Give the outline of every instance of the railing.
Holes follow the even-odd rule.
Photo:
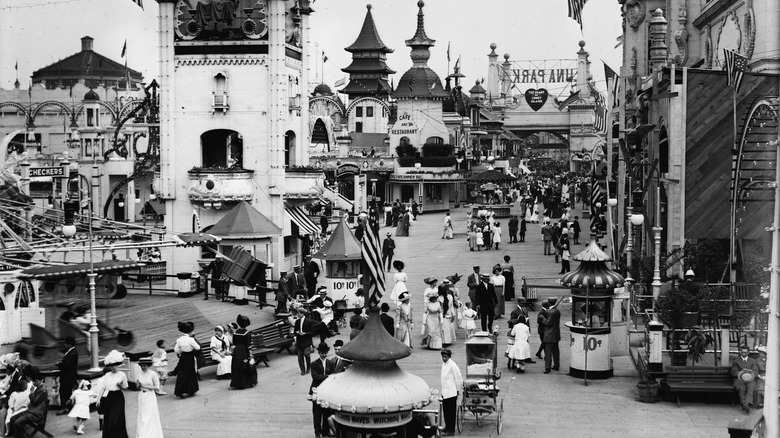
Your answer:
[[[219,94],[213,93],[212,108],[215,111],[225,111],[229,109],[228,98],[228,94],[224,93]]]
[[[296,96],[289,97],[289,101],[288,105],[290,110],[300,110],[301,108],[301,95],[294,95]]]

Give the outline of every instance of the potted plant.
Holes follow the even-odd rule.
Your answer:
[[[700,307],[700,298],[697,294],[685,289],[674,289],[659,298],[656,302],[655,310],[658,314],[660,320],[666,324],[671,330],[670,334],[671,338],[670,343],[675,351],[681,349],[680,342],[676,335],[676,331],[680,329],[690,328],[697,325]],[[672,364],[677,366],[686,364],[686,354],[673,352],[672,357]]]
[[[702,331],[700,327],[696,326],[689,330],[685,337],[685,342],[687,345],[688,355],[691,359],[691,367],[694,367],[696,363],[698,363],[706,352],[707,347],[714,344],[714,338],[708,333]]]

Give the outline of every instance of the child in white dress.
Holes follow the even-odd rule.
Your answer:
[[[472,303],[469,302],[465,303],[466,309],[462,311],[462,318],[460,322],[460,327],[464,329],[467,340],[471,336],[476,329],[476,325],[475,320],[477,313],[472,307]]]
[[[8,409],[6,418],[3,420],[6,424],[6,431],[10,431],[9,424],[9,420],[15,415],[27,409],[30,401],[30,392],[28,382],[24,380],[20,380],[17,384],[16,390],[9,396],[8,403]],[[11,436],[7,432],[5,436]]]
[[[156,342],[157,347],[152,356],[153,366],[158,375],[160,383],[160,388],[157,392],[158,395],[167,395],[167,393],[162,389],[168,376],[168,364],[167,353],[165,349],[165,341],[161,339]]]
[[[68,415],[69,417],[77,419],[74,428],[79,435],[83,435],[86,422],[90,417],[90,411],[89,407],[91,402],[97,398],[95,394],[91,390],[91,386],[90,382],[86,380],[82,380],[79,384],[78,389],[74,390],[70,399],[73,403],[73,407]]]

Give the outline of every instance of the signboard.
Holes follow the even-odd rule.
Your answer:
[[[65,176],[63,167],[41,167],[37,168],[30,168],[30,177],[63,177]]]
[[[597,371],[606,371],[612,369],[610,357],[609,334],[587,334],[582,333],[577,330],[571,329],[571,335],[570,346],[571,350],[570,363],[571,367],[578,370]],[[587,352],[587,362],[586,359],[586,350]]]
[[[404,425],[411,421],[412,415],[411,411],[382,414],[370,413],[352,413],[340,411],[336,413],[336,418],[338,422],[346,426],[350,426],[362,428],[369,428],[373,429],[380,428],[391,428]]]
[[[344,163],[337,168],[336,173],[337,178],[339,176],[351,174],[354,175],[360,173],[360,168],[358,165],[350,163]]]
[[[329,297],[333,300],[346,300],[348,308],[356,301],[357,297],[355,293],[360,286],[357,278],[337,278],[327,277],[326,283]]]
[[[390,131],[391,135],[400,135],[404,136],[409,135],[415,135],[418,133],[418,129],[412,117],[408,112],[404,112],[398,116],[397,120],[393,127]]]
[[[525,61],[510,61],[509,78],[512,84],[517,86],[520,89],[524,89],[529,86],[536,86],[537,84],[563,84],[570,82],[577,74],[577,59],[559,59],[557,60]],[[556,86],[560,89],[560,85]]]
[[[400,174],[398,175],[392,175],[391,177],[391,181],[405,182],[406,181],[420,181],[424,178],[422,174]]]
[[[525,93],[525,99],[529,106],[535,111],[537,111],[542,108],[546,101],[548,97],[548,93],[546,89],[528,89]]]

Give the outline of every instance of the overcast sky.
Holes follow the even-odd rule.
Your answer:
[[[567,17],[567,0],[425,0],[425,33],[436,41],[429,64],[443,78],[447,73],[447,46],[450,42],[451,67],[459,55],[467,85],[487,75],[487,56],[490,43],[497,43],[499,56],[509,52],[512,60],[575,59],[579,41],[585,39],[592,63],[591,68],[599,89],[604,90],[602,59],[617,71],[620,64],[620,49],[615,49],[616,39],[621,33],[619,4],[614,0],[589,0],[584,9],[582,33],[577,22]],[[80,51],[80,37],[87,35],[94,37],[94,50],[119,62],[124,40],[128,43],[128,67],[142,71],[147,81],[158,76],[157,57],[157,1],[144,0],[144,11],[131,0],[0,0],[0,88],[11,88],[17,75],[14,66],[18,61],[18,77],[23,89],[29,85],[31,72]],[[366,4],[371,3],[376,25],[385,44],[396,51],[388,55],[388,65],[397,72],[395,81],[411,66],[408,49],[403,42],[413,36],[416,28],[417,0],[317,0],[312,5],[315,12],[311,18],[311,40],[328,58],[324,70],[324,81],[331,84],[346,75],[339,70],[350,63],[350,54],[342,49],[354,41],[360,30],[366,11]],[[323,76],[320,64],[311,71]]]

